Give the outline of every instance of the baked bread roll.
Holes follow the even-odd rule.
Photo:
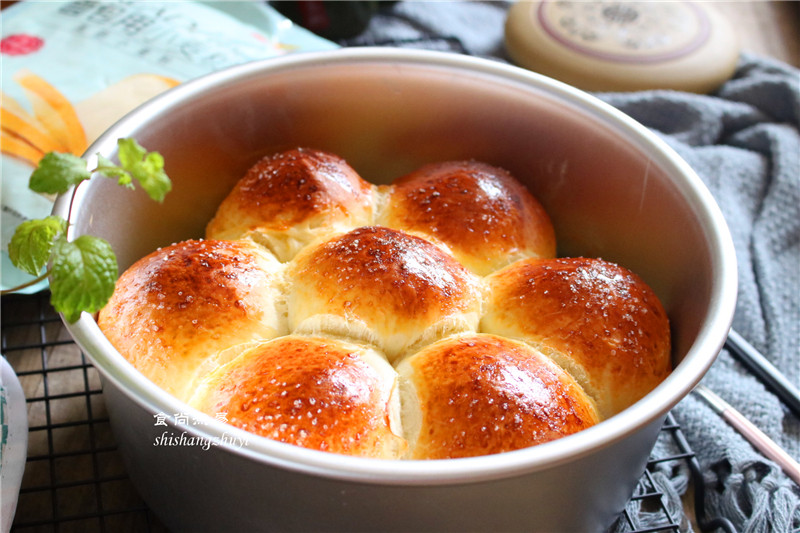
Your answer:
[[[268,248],[282,261],[287,261],[309,242],[326,235],[370,224],[373,216],[373,186],[364,180],[341,157],[318,150],[298,148],[263,158],[250,168],[221,204],[206,229],[206,239],[235,239],[248,236]]]
[[[457,260],[477,274],[485,275],[519,259],[527,257],[550,258],[555,256],[555,235],[549,216],[528,190],[505,170],[476,161],[450,161],[427,165],[395,181],[390,187],[384,209],[376,222],[382,225],[417,233],[442,242],[448,246]]]
[[[475,330],[480,317],[481,295],[478,279],[452,257],[426,240],[400,231],[383,227],[370,226],[357,229],[305,249],[286,267],[287,279],[291,280],[287,297],[289,330],[302,333],[342,335],[372,343],[387,355],[390,362],[395,362],[409,350],[455,332]]]
[[[229,423],[258,435],[317,450],[375,458],[443,459],[499,453],[531,446],[575,433],[625,409],[656,387],[671,371],[669,322],[657,297],[643,281],[625,268],[599,259],[555,258],[555,238],[551,222],[539,203],[507,171],[476,161],[456,161],[427,165],[387,185],[369,185],[337,155],[302,148],[266,157],[253,166],[225,199],[207,228],[208,241],[187,241],[157,251],[134,264],[119,280],[113,298],[98,315],[98,324],[115,347],[147,377],[173,395],[209,415],[224,413]]]
[[[98,325],[115,348],[141,372],[162,389],[185,401],[191,392],[196,375],[202,371],[205,360],[230,347],[247,342],[273,338],[286,333],[285,319],[280,308],[283,290],[279,261],[250,240],[228,241],[206,241],[190,240],[159,249],[133,264],[119,279],[111,299],[98,315]]]
[[[403,393],[403,421],[409,443],[409,459],[447,459],[493,454],[533,446],[571,434],[596,424],[600,420],[593,402],[576,382],[558,365],[528,345],[505,338],[483,334],[468,334],[449,338],[430,345],[398,364]]]
[[[486,279],[487,304],[479,326],[481,331],[524,341],[537,348],[568,371],[594,399],[603,418],[612,416],[641,399],[661,382],[671,370],[669,325],[667,315],[655,294],[640,278],[625,268],[600,259],[578,258],[563,258],[550,260],[523,260],[509,266]]]
[[[229,424],[261,436],[312,449],[342,454],[388,459],[397,458],[405,451],[405,442],[401,435],[396,372],[383,357],[370,348],[331,338],[319,338],[288,335],[250,347],[237,357],[207,375],[190,401],[190,405],[212,416],[223,414]]]

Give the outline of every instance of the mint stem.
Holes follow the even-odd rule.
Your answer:
[[[41,275],[34,279],[30,281],[12,288],[0,290],[0,295],[4,295],[13,293],[19,291],[28,287],[36,284],[47,278],[50,273],[49,269]]]

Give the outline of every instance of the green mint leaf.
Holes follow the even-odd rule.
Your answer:
[[[90,178],[92,174],[88,171],[86,161],[79,157],[68,153],[49,152],[41,159],[37,168],[32,174],[29,181],[29,188],[35,192],[51,194],[65,193],[70,187]]]
[[[118,139],[118,155],[122,168],[129,172],[133,179],[137,181],[152,199],[158,202],[163,202],[165,196],[171,189],[171,182],[164,170],[164,158],[157,152],[148,152],[132,138]]]
[[[109,178],[117,178],[117,183],[120,185],[133,190],[132,178],[130,173],[102,155],[98,154],[97,153],[98,165],[95,171]]]
[[[141,146],[134,138],[121,138],[117,140],[118,150],[118,155],[122,168],[130,169],[143,160],[147,153],[146,149]]]
[[[61,312],[69,323],[77,321],[83,311],[92,313],[101,309],[108,301],[113,293],[118,271],[116,259],[110,244],[105,240],[88,235],[83,235],[71,242],[59,241],[54,249],[52,269],[50,277],[51,303],[57,312]]]
[[[49,216],[43,219],[37,219],[25,221],[18,226],[8,245],[9,258],[14,266],[31,275],[37,276],[48,262],[55,242],[66,232],[67,222],[58,216]]]

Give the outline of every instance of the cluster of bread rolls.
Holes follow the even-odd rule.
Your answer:
[[[202,240],[188,240],[158,250],[132,265],[119,279],[113,298],[98,316],[98,324],[115,347],[144,375],[179,399],[212,416],[222,413],[230,424],[262,436],[318,450],[376,458],[439,459],[491,454],[532,446],[580,431],[628,407],[653,389],[671,370],[669,325],[664,309],[651,289],[631,271],[602,259],[556,258],[555,234],[548,215],[528,190],[504,170],[472,160],[427,165],[384,186],[368,183],[338,155],[300,148],[264,157],[247,172],[219,207]]]

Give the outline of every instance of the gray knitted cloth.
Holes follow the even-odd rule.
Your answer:
[[[596,95],[634,118],[661,136],[693,167],[711,191],[724,213],[735,243],[740,283],[734,328],[789,377],[792,384],[800,383],[800,72],[784,64],[743,53],[735,76],[711,96],[668,91],[604,94]],[[690,395],[672,411],[699,461],[705,478],[707,515],[727,518],[741,532],[800,532],[800,489],[774,464],[765,458],[702,401]],[[508,62],[503,46],[503,28],[508,2],[402,2],[382,7],[365,33],[345,44],[379,43],[387,40],[452,37],[463,46],[462,52]],[[800,421],[761,382],[724,350],[703,381],[795,457],[800,457]],[[653,475],[673,509],[681,510],[681,498],[689,483],[688,468],[666,464]],[[643,527],[650,517],[643,509],[630,510]],[[691,530],[689,517],[684,518],[684,530]],[[427,47],[442,47],[434,38]]]
[[[720,205],[733,236],[739,264],[739,289],[734,328],[754,345],[795,384],[800,380],[800,131],[800,73],[782,64],[743,54],[735,77],[709,97],[669,92],[649,92],[630,94],[607,94],[599,96],[660,134],[700,175]],[[701,401],[690,395],[673,410],[706,473],[707,503],[710,513],[730,519],[742,532],[800,532],[800,490],[773,464],[764,458]],[[724,350],[703,381],[795,457],[800,457],[800,420],[781,405],[780,401]]]

